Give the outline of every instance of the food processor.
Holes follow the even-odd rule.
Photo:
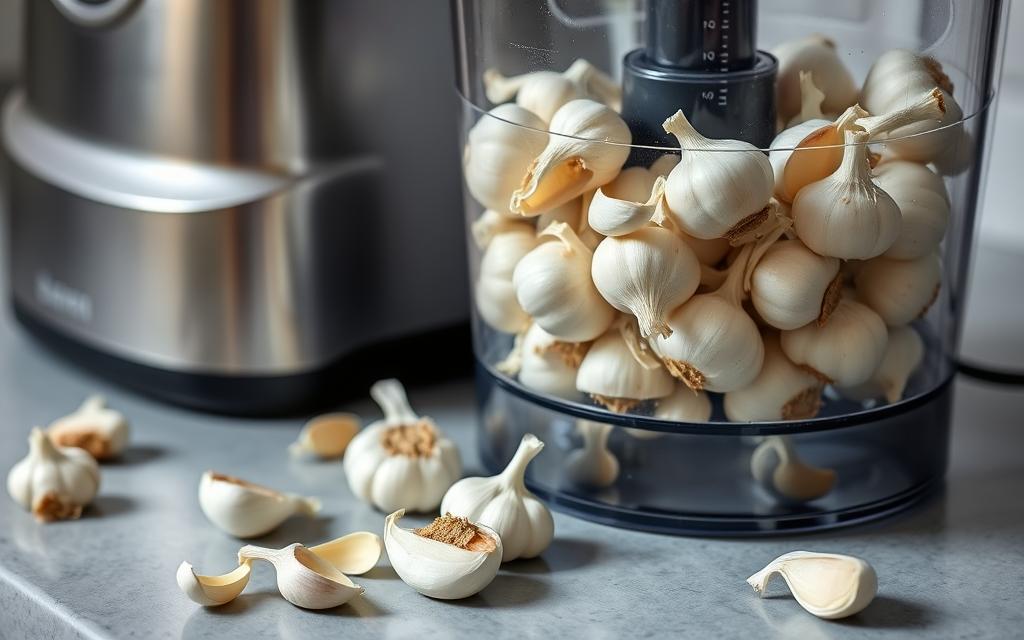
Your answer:
[[[453,0],[457,85],[462,104],[464,190],[473,298],[481,458],[492,471],[504,467],[527,432],[548,443],[531,466],[527,486],[558,510],[611,525],[676,534],[741,536],[819,530],[865,522],[907,509],[941,485],[948,459],[952,388],[964,291],[1005,33],[1007,4],[998,0],[815,3],[798,0]],[[660,293],[648,307],[630,302],[623,283]],[[782,309],[810,291],[815,293],[802,311]],[[772,287],[794,293],[770,305]]]

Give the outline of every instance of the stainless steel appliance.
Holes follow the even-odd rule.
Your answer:
[[[365,348],[401,340],[402,352],[441,344],[446,329],[465,322],[465,250],[461,229],[456,114],[446,5],[396,0],[37,0],[26,3],[23,79],[3,105],[3,138],[12,162],[9,208],[10,277],[14,311],[24,324],[75,356],[134,386],[175,401],[219,410],[257,412],[295,406],[333,383],[322,372],[335,364],[351,376],[360,363],[413,364],[426,371],[423,360],[368,354]]]

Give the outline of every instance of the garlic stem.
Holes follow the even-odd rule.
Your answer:
[[[826,95],[814,84],[812,72],[801,70],[799,73],[799,80],[801,96],[801,108],[799,114],[793,118],[788,122],[787,127],[791,127],[800,124],[809,120],[824,119],[824,115],[821,108]]]
[[[532,434],[526,434],[521,441],[513,457],[506,467],[499,475],[501,486],[521,492],[526,492],[524,480],[526,466],[544,449],[544,443]]]
[[[404,388],[397,379],[388,379],[376,382],[370,389],[371,398],[382,408],[387,422],[402,423],[416,423],[420,418],[411,407]]]
[[[945,102],[941,89],[935,88],[923,95],[917,100],[906,107],[884,114],[858,118],[855,123],[864,129],[869,135],[872,140],[886,135],[902,127],[924,121],[929,120],[941,121],[946,112]]]

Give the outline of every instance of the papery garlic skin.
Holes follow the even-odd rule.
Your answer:
[[[797,455],[790,436],[768,436],[753,452],[750,465],[752,477],[775,500],[784,504],[802,504],[825,496],[834,488],[837,478],[835,470],[815,467],[806,463]]]
[[[506,212],[513,192],[518,188],[521,177],[525,174],[532,161],[546,147],[548,136],[544,131],[545,123],[534,114],[514,104],[503,104],[492,109],[479,120],[469,132],[463,156],[464,177],[470,194],[487,209]]]
[[[577,399],[580,394],[575,385],[580,364],[590,345],[586,343],[572,343],[561,341],[547,332],[537,324],[533,324],[522,339],[518,378],[520,383],[533,390],[567,399]]]
[[[108,408],[103,396],[95,395],[86,399],[78,410],[52,423],[47,429],[50,439],[58,446],[83,448],[97,460],[107,460],[118,456],[126,447],[129,435],[129,424],[122,413]]]
[[[840,394],[850,399],[864,401],[881,397],[891,405],[902,400],[908,380],[920,365],[924,356],[924,344],[916,330],[910,326],[890,328],[886,352],[880,365],[868,381],[858,386],[839,388]]]
[[[450,488],[441,503],[440,512],[465,517],[471,521],[488,527],[500,536],[502,547],[502,563],[521,558],[533,558],[543,552],[550,544],[554,534],[554,523],[551,513],[544,504],[526,488],[524,481],[526,467],[543,448],[545,444],[531,434],[525,434],[513,458],[503,472],[496,476],[484,478],[475,477],[462,479]]]
[[[586,354],[577,373],[576,384],[577,390],[591,395],[596,401],[615,412],[624,413],[641,401],[664,397],[672,393],[674,386],[673,378],[652,355],[639,352],[639,337],[635,329],[615,326],[594,342]]]
[[[737,235],[750,226],[767,218],[761,211],[766,207],[774,189],[774,175],[767,157],[751,144],[736,140],[718,140],[706,138],[694,129],[682,112],[679,111],[664,122],[665,131],[675,136],[682,147],[680,163],[669,174],[664,191],[669,217],[681,230],[697,238],[708,239]]]
[[[814,85],[825,95],[820,108],[825,112],[841,112],[857,100],[858,88],[837,53],[835,43],[820,35],[815,34],[801,39],[784,42],[771,49],[770,53],[778,59],[778,72],[776,84],[776,103],[779,117],[784,123],[801,111],[801,97],[799,73],[803,71],[811,72]]]
[[[700,264],[690,247],[670,230],[651,225],[620,237],[606,237],[593,253],[591,273],[594,284],[601,295],[611,306],[622,312],[631,314],[637,318],[641,337],[647,338],[656,334],[667,337],[672,334],[667,322],[668,314],[691,297],[700,283]]]
[[[524,330],[530,323],[530,317],[522,308],[517,300],[513,279],[514,270],[521,259],[536,247],[538,243],[532,228],[524,228],[496,235],[490,241],[481,259],[478,279],[474,291],[474,298],[477,310],[484,322],[498,331],[515,334]]]
[[[607,444],[613,425],[586,420],[576,420],[576,429],[583,439],[583,447],[572,451],[567,455],[564,464],[565,475],[569,482],[581,487],[604,488],[611,486],[619,476],[620,466],[618,460],[608,449]]]
[[[392,566],[403,581],[421,594],[438,599],[462,599],[476,594],[492,582],[501,564],[503,551],[501,538],[488,527],[474,523],[483,535],[490,536],[494,549],[473,551],[423,537],[398,526],[397,521],[406,513],[403,508],[389,515],[385,521],[384,543]]]
[[[100,475],[98,465],[91,455],[84,450],[76,447],[56,447],[42,429],[34,427],[29,436],[29,453],[10,470],[7,479],[7,489],[12,499],[33,514],[38,521],[43,522],[78,518],[83,508],[93,500],[98,490]]]
[[[814,321],[826,322],[841,292],[841,278],[838,278],[840,263],[838,259],[817,255],[798,240],[783,240],[772,245],[752,271],[750,297],[753,305],[763,320],[775,328],[786,330],[796,329]]]
[[[608,329],[615,317],[615,312],[596,289],[591,278],[592,251],[583,244],[572,230],[564,223],[555,223],[541,234],[554,237],[555,242],[543,242],[520,260],[513,273],[513,283],[520,306],[546,331],[562,340],[573,342],[584,342],[595,339]]]
[[[867,306],[844,295],[835,308],[827,324],[822,326],[812,323],[795,330],[782,332],[780,341],[783,352],[793,363],[807,367],[822,379],[840,386],[853,386],[867,381],[880,364],[885,352],[888,336],[885,324],[880,316]]]
[[[780,346],[778,334],[772,332],[764,337],[765,353],[763,366],[755,379],[746,387],[724,394],[724,408],[727,419],[736,422],[776,421],[785,420],[805,420],[815,417],[820,409],[823,382],[814,375],[792,363],[785,355]]]
[[[404,388],[398,380],[390,379],[376,382],[371,388],[370,395],[384,411],[384,418],[365,427],[350,443],[343,460],[345,475],[350,489],[355,496],[382,511],[387,511],[399,505],[418,512],[429,512],[437,508],[449,487],[460,478],[462,469],[459,451],[430,418],[418,416],[410,407]],[[397,447],[408,445],[406,449]]]
[[[877,575],[872,566],[864,560],[850,556],[836,554],[801,551],[795,551],[780,556],[746,580],[759,595],[763,595],[770,579],[777,574],[783,577],[797,602],[811,614],[824,619],[839,619],[854,615],[868,606],[877,593]]]
[[[279,550],[247,545],[241,548],[238,553],[239,562],[250,562],[257,559],[266,560],[274,565],[278,588],[282,596],[292,604],[301,608],[319,610],[337,607],[362,594],[364,589],[354,583],[336,567],[301,544],[295,543]]]
[[[239,596],[248,584],[251,573],[251,565],[247,562],[243,562],[234,570],[226,574],[216,576],[198,575],[191,564],[183,561],[176,572],[176,580],[179,587],[186,596],[195,603],[207,607],[220,606],[232,601]]]
[[[866,134],[847,131],[842,163],[836,171],[825,179],[808,185],[798,192],[793,202],[792,213],[796,234],[807,247],[820,255],[846,259],[867,259],[880,255],[891,247],[900,233],[901,217],[899,208],[892,198],[871,181],[870,170],[867,157]]]
[[[568,102],[555,113],[550,123],[547,146],[536,157],[524,173],[519,174],[522,178],[520,186],[512,194],[507,206],[510,211],[528,216],[537,215],[573,199],[614,179],[627,159],[632,139],[628,126],[612,109],[595,101],[583,99]]]
[[[885,161],[874,170],[874,182],[889,195],[899,207],[902,215],[901,231],[894,243],[883,255],[892,259],[909,260],[923,257],[935,251],[944,237],[950,215],[950,201],[942,178],[926,167],[917,163],[901,161]]]
[[[313,516],[320,511],[321,503],[319,499],[281,492],[236,478],[206,470],[201,479],[198,492],[200,507],[210,522],[227,533],[238,538],[251,538],[267,534],[293,515]]]
[[[858,271],[855,281],[858,298],[877,313],[888,326],[894,327],[906,325],[925,314],[937,298],[941,284],[942,266],[938,254],[931,254],[918,259],[905,261],[880,257],[867,261]]]

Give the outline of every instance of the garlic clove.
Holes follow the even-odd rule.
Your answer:
[[[47,429],[48,436],[56,445],[66,447],[78,447],[86,450],[97,460],[106,460],[118,456],[124,449],[127,443],[129,434],[129,425],[123,414],[117,411],[107,408],[104,398],[98,395],[93,395],[86,399],[76,411],[53,422]]]
[[[857,294],[860,300],[876,312],[887,325],[894,327],[905,325],[916,319],[925,315],[938,296],[941,284],[942,266],[938,256],[934,253],[915,260],[894,260],[882,257],[872,259],[862,265],[855,279]]]
[[[489,243],[481,259],[474,297],[480,317],[489,325],[499,331],[515,334],[524,330],[530,323],[530,318],[517,301],[513,279],[514,269],[521,259],[536,247],[538,243],[532,228],[527,227],[494,236]]]
[[[289,446],[289,450],[292,455],[301,455],[305,453],[310,453],[322,458],[328,459],[341,457],[351,440],[359,430],[360,424],[358,416],[350,413],[331,413],[315,417],[307,422],[300,433],[299,438]]]
[[[471,225],[471,231],[475,244],[481,251],[485,251],[495,237],[501,234],[518,231],[528,233],[535,231],[531,220],[522,218],[518,216],[511,217],[507,214],[488,209]]]
[[[593,343],[580,364],[576,379],[576,388],[610,410],[619,413],[625,413],[642,401],[666,396],[673,392],[674,380],[652,354],[643,352],[635,323],[620,322]]]
[[[667,153],[662,155],[652,163],[648,170],[650,174],[656,177],[667,177],[671,172],[679,163],[681,159],[680,156],[672,153]]]
[[[514,104],[503,104],[492,109],[475,124],[469,133],[463,156],[464,179],[471,196],[489,210],[506,211],[513,193],[519,186],[520,178],[527,170],[534,158],[544,149],[548,139],[545,122],[534,114]]]
[[[549,71],[539,71],[509,78],[502,76],[496,69],[489,69],[482,75],[488,99],[493,103],[503,102],[515,95],[517,105],[533,113],[546,123],[550,121],[556,111],[569,101],[587,97],[585,90],[576,82],[560,73]]]
[[[342,605],[365,591],[362,587],[354,583],[332,564],[299,543],[294,543],[280,550],[247,545],[238,550],[239,563],[260,559],[268,561],[275,567],[278,588],[282,596],[292,604],[301,608],[316,610],[332,608]]]
[[[635,231],[648,224],[654,215],[664,190],[665,179],[654,175],[642,167],[634,167],[623,170],[612,182],[597,190],[588,208],[588,221],[591,228],[606,236],[621,236]]]
[[[812,134],[832,124],[829,120],[821,119],[811,119],[786,129],[779,133],[770,144],[769,161],[772,167],[775,182],[774,195],[788,202],[792,200],[786,196],[784,177],[786,167],[797,146]],[[841,155],[829,155],[828,160],[835,158],[835,167],[841,162]],[[801,153],[810,154],[820,152],[805,150]],[[803,177],[799,181],[803,183]]]
[[[530,558],[538,555],[549,546],[554,534],[553,518],[545,505],[525,488],[525,468],[545,445],[532,434],[525,434],[516,452],[504,471],[496,476],[484,478],[464,478],[451,487],[442,502],[440,512],[468,518],[472,522],[487,526],[501,537],[503,551],[502,562],[506,562],[519,558]]]
[[[677,384],[674,392],[668,396],[658,400],[653,417],[660,420],[691,423],[704,423],[710,420],[712,409],[711,401],[707,393],[701,392],[696,392],[682,384]],[[625,432],[635,438],[643,440],[657,439],[665,433],[651,430],[625,427]]]
[[[837,475],[834,470],[814,467],[803,462],[796,453],[788,436],[769,436],[756,448],[751,458],[751,472],[754,480],[779,502],[800,504],[820,498],[828,494],[835,486]]]
[[[352,533],[309,548],[312,552],[332,565],[340,572],[347,575],[361,575],[371,570],[379,561],[382,551],[382,541],[379,536],[371,532],[362,531]]]
[[[855,387],[840,388],[839,392],[845,397],[855,400],[862,401],[881,397],[891,404],[901,401],[908,379],[921,364],[924,354],[924,346],[922,340],[914,328],[910,326],[890,328],[886,351],[881,363],[868,381]]]
[[[604,488],[611,486],[619,475],[620,466],[616,457],[609,450],[607,444],[613,425],[580,419],[576,421],[576,429],[583,439],[583,447],[572,451],[566,457],[564,465],[566,477],[571,483],[581,487]]]
[[[813,75],[810,71],[800,70],[799,75],[799,82],[801,101],[800,111],[792,118],[788,122],[786,126],[790,128],[811,120],[824,120],[825,116],[820,108],[826,95],[814,84]]]
[[[179,587],[193,602],[206,607],[218,606],[226,604],[239,596],[248,584],[251,573],[251,567],[247,562],[243,562],[235,569],[227,574],[211,576],[197,574],[191,564],[183,561],[177,570],[176,579]]]
[[[591,343],[576,343],[561,341],[547,332],[537,324],[533,324],[526,333],[520,346],[520,358],[518,370],[518,379],[525,387],[567,399],[576,399],[579,395],[576,385],[576,379],[581,362],[590,347]]]
[[[902,220],[901,230],[895,242],[883,255],[888,258],[907,260],[921,258],[935,251],[939,246],[945,233],[950,215],[950,200],[942,178],[926,167],[916,163],[896,160],[886,160],[874,170],[874,182],[889,195],[900,208]]]
[[[782,351],[777,333],[772,332],[764,336],[765,354],[763,366],[755,379],[747,387],[724,394],[724,408],[726,416],[730,421],[743,422],[790,420],[806,420],[816,416],[821,406],[821,394],[824,384],[818,377],[792,363]]]
[[[761,570],[746,580],[762,598],[770,578],[777,574],[783,577],[797,602],[811,614],[824,619],[840,619],[856,614],[868,606],[877,592],[877,576],[873,566],[861,559],[844,555],[803,551],[794,551],[778,557]]]
[[[839,274],[840,261],[835,258],[820,256],[809,249],[798,240],[783,240],[772,245],[752,271],[750,297],[752,303],[763,320],[773,327],[785,330],[796,329],[814,321],[824,324],[837,303],[842,289],[842,278]]]
[[[476,594],[492,582],[500,566],[503,552],[501,538],[488,527],[460,518],[442,516],[426,527],[418,530],[409,530],[399,527],[397,522],[406,513],[403,508],[385,518],[384,543],[392,566],[403,581],[421,594],[438,599],[462,599]]]
[[[778,163],[784,158],[780,187],[777,180],[776,195],[783,201],[792,203],[800,191],[806,186],[824,179],[838,170],[841,166],[847,152],[845,146],[847,133],[859,129],[856,124],[856,120],[868,114],[858,105],[853,105],[841,114],[834,122],[825,124],[808,132],[804,137],[797,142],[795,150],[788,152],[782,151]],[[794,128],[803,131],[804,124]]]
[[[820,108],[827,112],[840,112],[854,103],[857,98],[858,89],[850,73],[842,62],[833,41],[821,35],[815,34],[807,37],[782,43],[769,50],[778,59],[778,72],[776,84],[776,103],[779,116],[784,123],[801,111],[800,72],[810,72],[811,79],[824,95]]]
[[[98,490],[100,477],[99,468],[94,458],[83,449],[75,447],[57,447],[40,427],[34,427],[29,434],[29,454],[11,468],[7,478],[7,489],[12,498],[23,507],[31,511],[37,521],[46,522],[78,518],[83,510],[94,498]]]
[[[238,538],[248,538],[260,536],[270,532],[291,516],[300,515],[309,517],[319,513],[321,506],[320,500],[281,492],[234,477],[208,470],[202,476],[199,487],[199,501],[201,509],[211,523],[227,533]]]

